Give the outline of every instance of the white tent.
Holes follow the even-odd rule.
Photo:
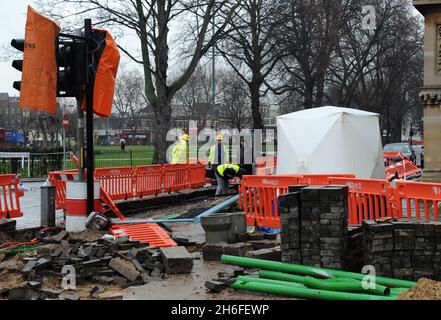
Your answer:
[[[358,178],[377,179],[385,179],[384,159],[379,124],[379,115],[354,109],[333,107],[328,106],[293,113],[281,116],[277,118],[278,130],[278,163],[277,174],[325,174],[332,173],[355,174]]]

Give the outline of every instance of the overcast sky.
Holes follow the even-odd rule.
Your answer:
[[[24,34],[26,19],[27,4],[33,4],[33,0],[0,0],[0,46],[9,45],[13,38],[22,38]],[[0,62],[0,92],[9,92],[10,95],[18,95],[18,91],[12,88],[13,81],[20,80],[22,74],[11,67],[12,61],[6,61],[4,62]]]

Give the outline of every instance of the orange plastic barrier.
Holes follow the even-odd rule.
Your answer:
[[[351,174],[331,174],[333,175],[327,174],[316,174],[314,175],[303,175],[303,178],[300,183],[306,185],[315,185],[319,186],[324,185],[329,185],[330,183],[329,181],[330,177],[337,178],[355,178],[355,175]]]
[[[405,179],[408,177],[415,175],[421,174],[421,169],[416,166],[416,164],[409,160],[405,160],[391,165],[386,168],[386,177],[388,180],[392,180],[396,175],[397,174],[399,179]]]
[[[135,179],[136,187],[135,185],[136,191],[136,196],[141,198],[145,196],[156,195],[160,194],[162,192],[163,178],[163,165],[154,165],[152,166],[142,166],[136,168]]]
[[[290,186],[301,185],[301,180],[305,177],[292,175],[293,176],[244,176],[240,189],[241,193],[241,198],[243,202],[242,206],[244,211],[245,211],[247,224],[251,226],[258,226],[280,229],[280,220],[277,197],[287,193]]]
[[[19,181],[14,174],[10,175],[0,175],[0,219],[15,218],[22,217],[23,215],[20,205],[20,198],[24,195],[23,191],[19,189]]]
[[[408,159],[403,153],[399,152],[384,152],[384,156],[385,166],[387,167],[397,162],[401,161],[405,159]]]
[[[205,166],[201,164],[190,164],[189,167],[189,188],[191,189],[195,189],[200,188],[204,186],[206,182],[206,173]]]
[[[349,188],[349,197],[348,201],[349,211],[348,223],[351,225],[361,224],[365,220],[376,220],[385,217],[390,217],[394,216],[392,197],[393,195],[393,189],[387,180],[375,180],[339,178],[329,178],[328,184],[333,185],[347,185]]]
[[[164,167],[164,184],[163,189],[164,187],[164,192],[174,192],[186,189],[188,185],[189,181],[189,168],[187,164],[165,164]]]
[[[258,157],[256,160],[256,175],[259,176],[273,175],[276,174],[277,166],[277,157]]]
[[[125,200],[130,199],[134,197],[134,187],[133,189],[134,170],[130,167],[121,167],[123,168],[99,169],[95,169],[95,179],[99,180],[103,189],[108,193],[112,200]]]
[[[287,193],[290,186],[312,185],[348,185],[350,194],[349,201],[349,224],[359,224],[365,219],[374,219],[393,215],[393,204],[392,200],[393,190],[389,185],[389,182],[385,180],[370,180],[356,179],[354,175],[346,174],[333,174],[329,175],[287,175],[265,176],[261,177],[257,176],[248,176],[244,177],[240,190],[241,194],[241,205],[246,215],[247,224],[252,226],[256,225],[261,227],[276,228],[281,228],[278,204],[278,196],[282,195]]]
[[[395,200],[398,210],[398,218],[416,219],[420,220],[423,216],[427,221],[432,220],[439,221],[439,208],[441,201],[441,184],[424,183],[405,181],[398,181],[395,190]]]
[[[161,247],[175,247],[177,246],[176,242],[172,240],[168,234],[157,224],[153,224],[145,223],[146,224],[130,225],[116,225],[112,226],[110,230],[116,237],[120,237],[124,235],[129,236],[129,239],[133,241],[139,241],[143,243],[148,243],[152,247],[160,248]]]
[[[188,188],[193,189],[201,187],[206,183],[205,174],[205,166],[198,164],[193,164],[187,165],[184,164],[180,165],[167,165],[143,166],[133,169],[129,167],[122,168],[98,169],[95,172],[95,178],[101,182],[102,194],[106,193],[101,199],[119,215],[120,214],[113,202],[115,200],[125,200],[163,193],[183,190]],[[51,172],[49,176],[49,180],[52,185],[56,187],[56,209],[66,209],[66,181],[76,180],[78,173],[75,169],[71,171],[63,171]]]

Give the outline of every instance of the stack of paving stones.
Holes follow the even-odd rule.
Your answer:
[[[312,266],[321,267],[321,237],[320,230],[321,232],[320,220],[322,211],[327,211],[321,209],[322,204],[321,201],[321,192],[320,194],[321,187],[308,187],[301,190],[300,230],[300,241],[302,264]]]
[[[433,259],[434,265],[434,279],[439,280],[441,280],[441,223],[439,222],[435,222],[434,224],[433,222],[434,228],[434,241],[435,251]]]
[[[413,259],[413,266],[414,278],[418,279],[423,278],[427,278],[434,279],[434,265],[435,243],[435,225],[432,223],[418,223],[418,222],[414,224],[414,234],[415,238]]]
[[[412,222],[402,221],[387,223],[377,223],[373,221],[366,221],[363,223],[364,241],[363,251],[365,259],[365,265],[374,265],[377,275],[384,276],[391,276],[399,279],[410,280],[418,280],[422,278],[428,278],[437,280],[441,280],[441,224],[437,222]]]
[[[415,250],[415,225],[416,224],[404,221],[397,222],[392,222],[393,230],[393,250],[391,268],[393,269],[392,274],[394,277],[402,279],[414,279],[414,274],[413,265]],[[388,276],[389,274],[385,272],[384,276]]]
[[[300,194],[295,192],[284,196],[279,197],[280,201],[280,206],[282,230],[281,236],[282,256],[282,261],[293,263],[300,263],[305,265],[339,269],[343,268],[347,240],[348,188],[341,186],[328,186],[326,187],[305,187],[300,190]]]
[[[364,221],[363,223],[364,239],[363,244],[364,264],[373,266],[375,268],[377,275],[388,276],[392,276],[392,258],[394,250],[394,226],[389,223],[378,224],[374,221]]]
[[[343,269],[347,247],[348,229],[348,187],[336,186],[330,186],[319,189],[320,209],[320,233],[320,248],[321,266],[326,268],[339,269]]]
[[[299,217],[300,205],[300,192],[294,192],[279,197],[279,209],[281,220],[281,245],[282,253],[281,258],[282,262],[286,262],[298,264],[302,263],[300,247],[300,221]]]

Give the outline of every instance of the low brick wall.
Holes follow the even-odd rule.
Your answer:
[[[378,223],[374,221],[365,221],[362,226],[348,229],[348,188],[340,186],[328,186],[326,187],[312,187],[290,188],[290,193],[279,197],[279,204],[282,228],[281,237],[282,261],[290,263],[360,272],[362,267],[366,265],[371,265],[375,267],[377,275],[409,280],[417,280],[424,277],[441,281],[441,222],[412,222],[402,221],[387,223]]]

